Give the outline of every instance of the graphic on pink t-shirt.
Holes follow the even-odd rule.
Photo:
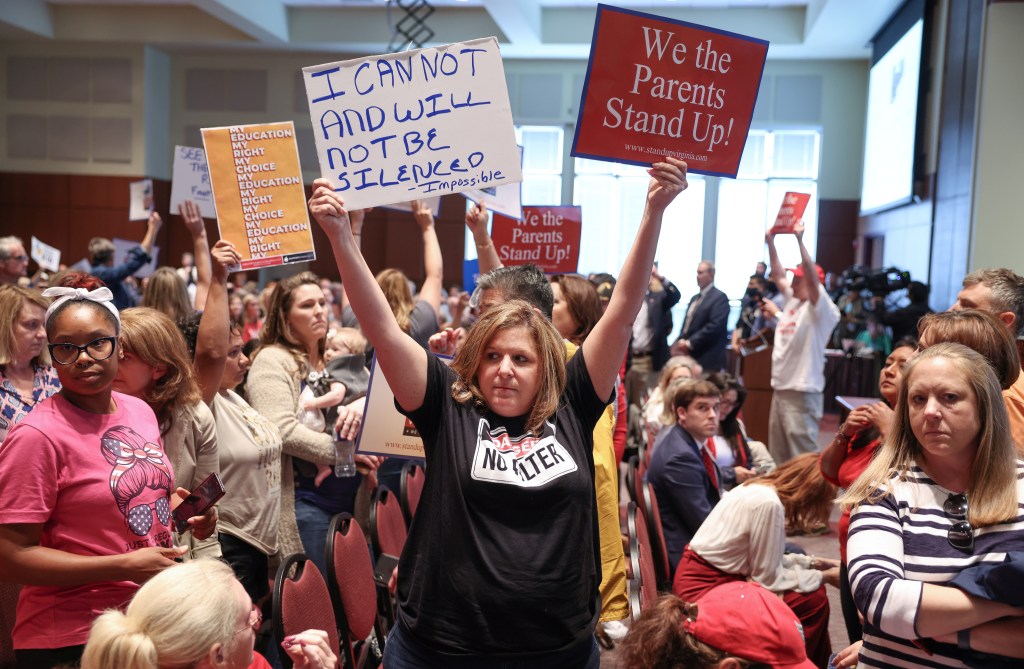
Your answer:
[[[118,507],[129,529],[137,536],[146,536],[152,527],[154,510],[160,524],[166,526],[170,518],[171,474],[164,460],[164,454],[159,444],[148,442],[130,427],[120,425],[106,431],[101,438],[101,452],[108,463],[115,466],[110,475],[109,485]]]

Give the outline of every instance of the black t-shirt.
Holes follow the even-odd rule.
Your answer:
[[[528,654],[562,649],[592,634],[600,608],[598,588],[601,578],[595,499],[592,432],[606,404],[597,396],[580,352],[568,363],[567,386],[557,413],[547,421],[539,438],[524,430],[525,417],[505,418],[453,401],[450,391],[457,375],[435,356],[429,356],[427,385],[423,406],[408,415],[424,439],[427,475],[424,489],[399,566],[399,621],[423,643],[441,652],[457,654]]]

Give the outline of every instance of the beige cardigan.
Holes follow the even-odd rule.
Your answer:
[[[271,345],[261,350],[254,360],[247,376],[246,391],[249,404],[278,427],[282,438],[281,477],[281,508],[278,541],[278,558],[282,560],[289,555],[303,551],[295,516],[294,478],[292,456],[320,465],[333,465],[335,461],[335,448],[330,434],[314,432],[301,424],[297,419],[301,382],[298,366],[290,352],[278,345]]]

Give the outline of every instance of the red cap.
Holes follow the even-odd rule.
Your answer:
[[[793,611],[779,597],[756,583],[737,581],[716,586],[698,599],[696,619],[688,619],[683,622],[683,629],[708,645],[740,658],[762,663],[778,669],[814,669],[815,665],[807,658],[802,626]]]
[[[792,272],[794,278],[802,278],[804,275],[803,266],[801,265],[794,268],[789,268],[788,271]],[[825,272],[817,263],[815,266],[818,278],[821,284],[825,284]]]

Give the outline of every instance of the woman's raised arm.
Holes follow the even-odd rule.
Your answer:
[[[645,296],[656,253],[664,212],[677,195],[687,188],[686,173],[687,167],[684,161],[668,157],[665,162],[654,163],[648,171],[652,178],[649,184],[645,209],[635,240],[623,265],[608,308],[582,346],[592,384],[599,397],[605,399],[610,397],[618,371],[632,332],[632,327]]]
[[[197,335],[194,365],[204,401],[210,406],[219,390],[230,347],[230,326],[228,310],[229,300],[227,290],[228,267],[239,263],[240,257],[233,245],[222,238],[215,244],[212,254],[214,259],[211,284],[205,301]]]
[[[377,358],[399,404],[407,411],[415,410],[422,405],[427,383],[427,352],[400,329],[385,297],[365,262],[353,237],[348,214],[341,198],[327,179],[317,179],[313,185],[313,194],[309,202],[310,211],[328,236],[350,305],[366,336],[375,349]]]

